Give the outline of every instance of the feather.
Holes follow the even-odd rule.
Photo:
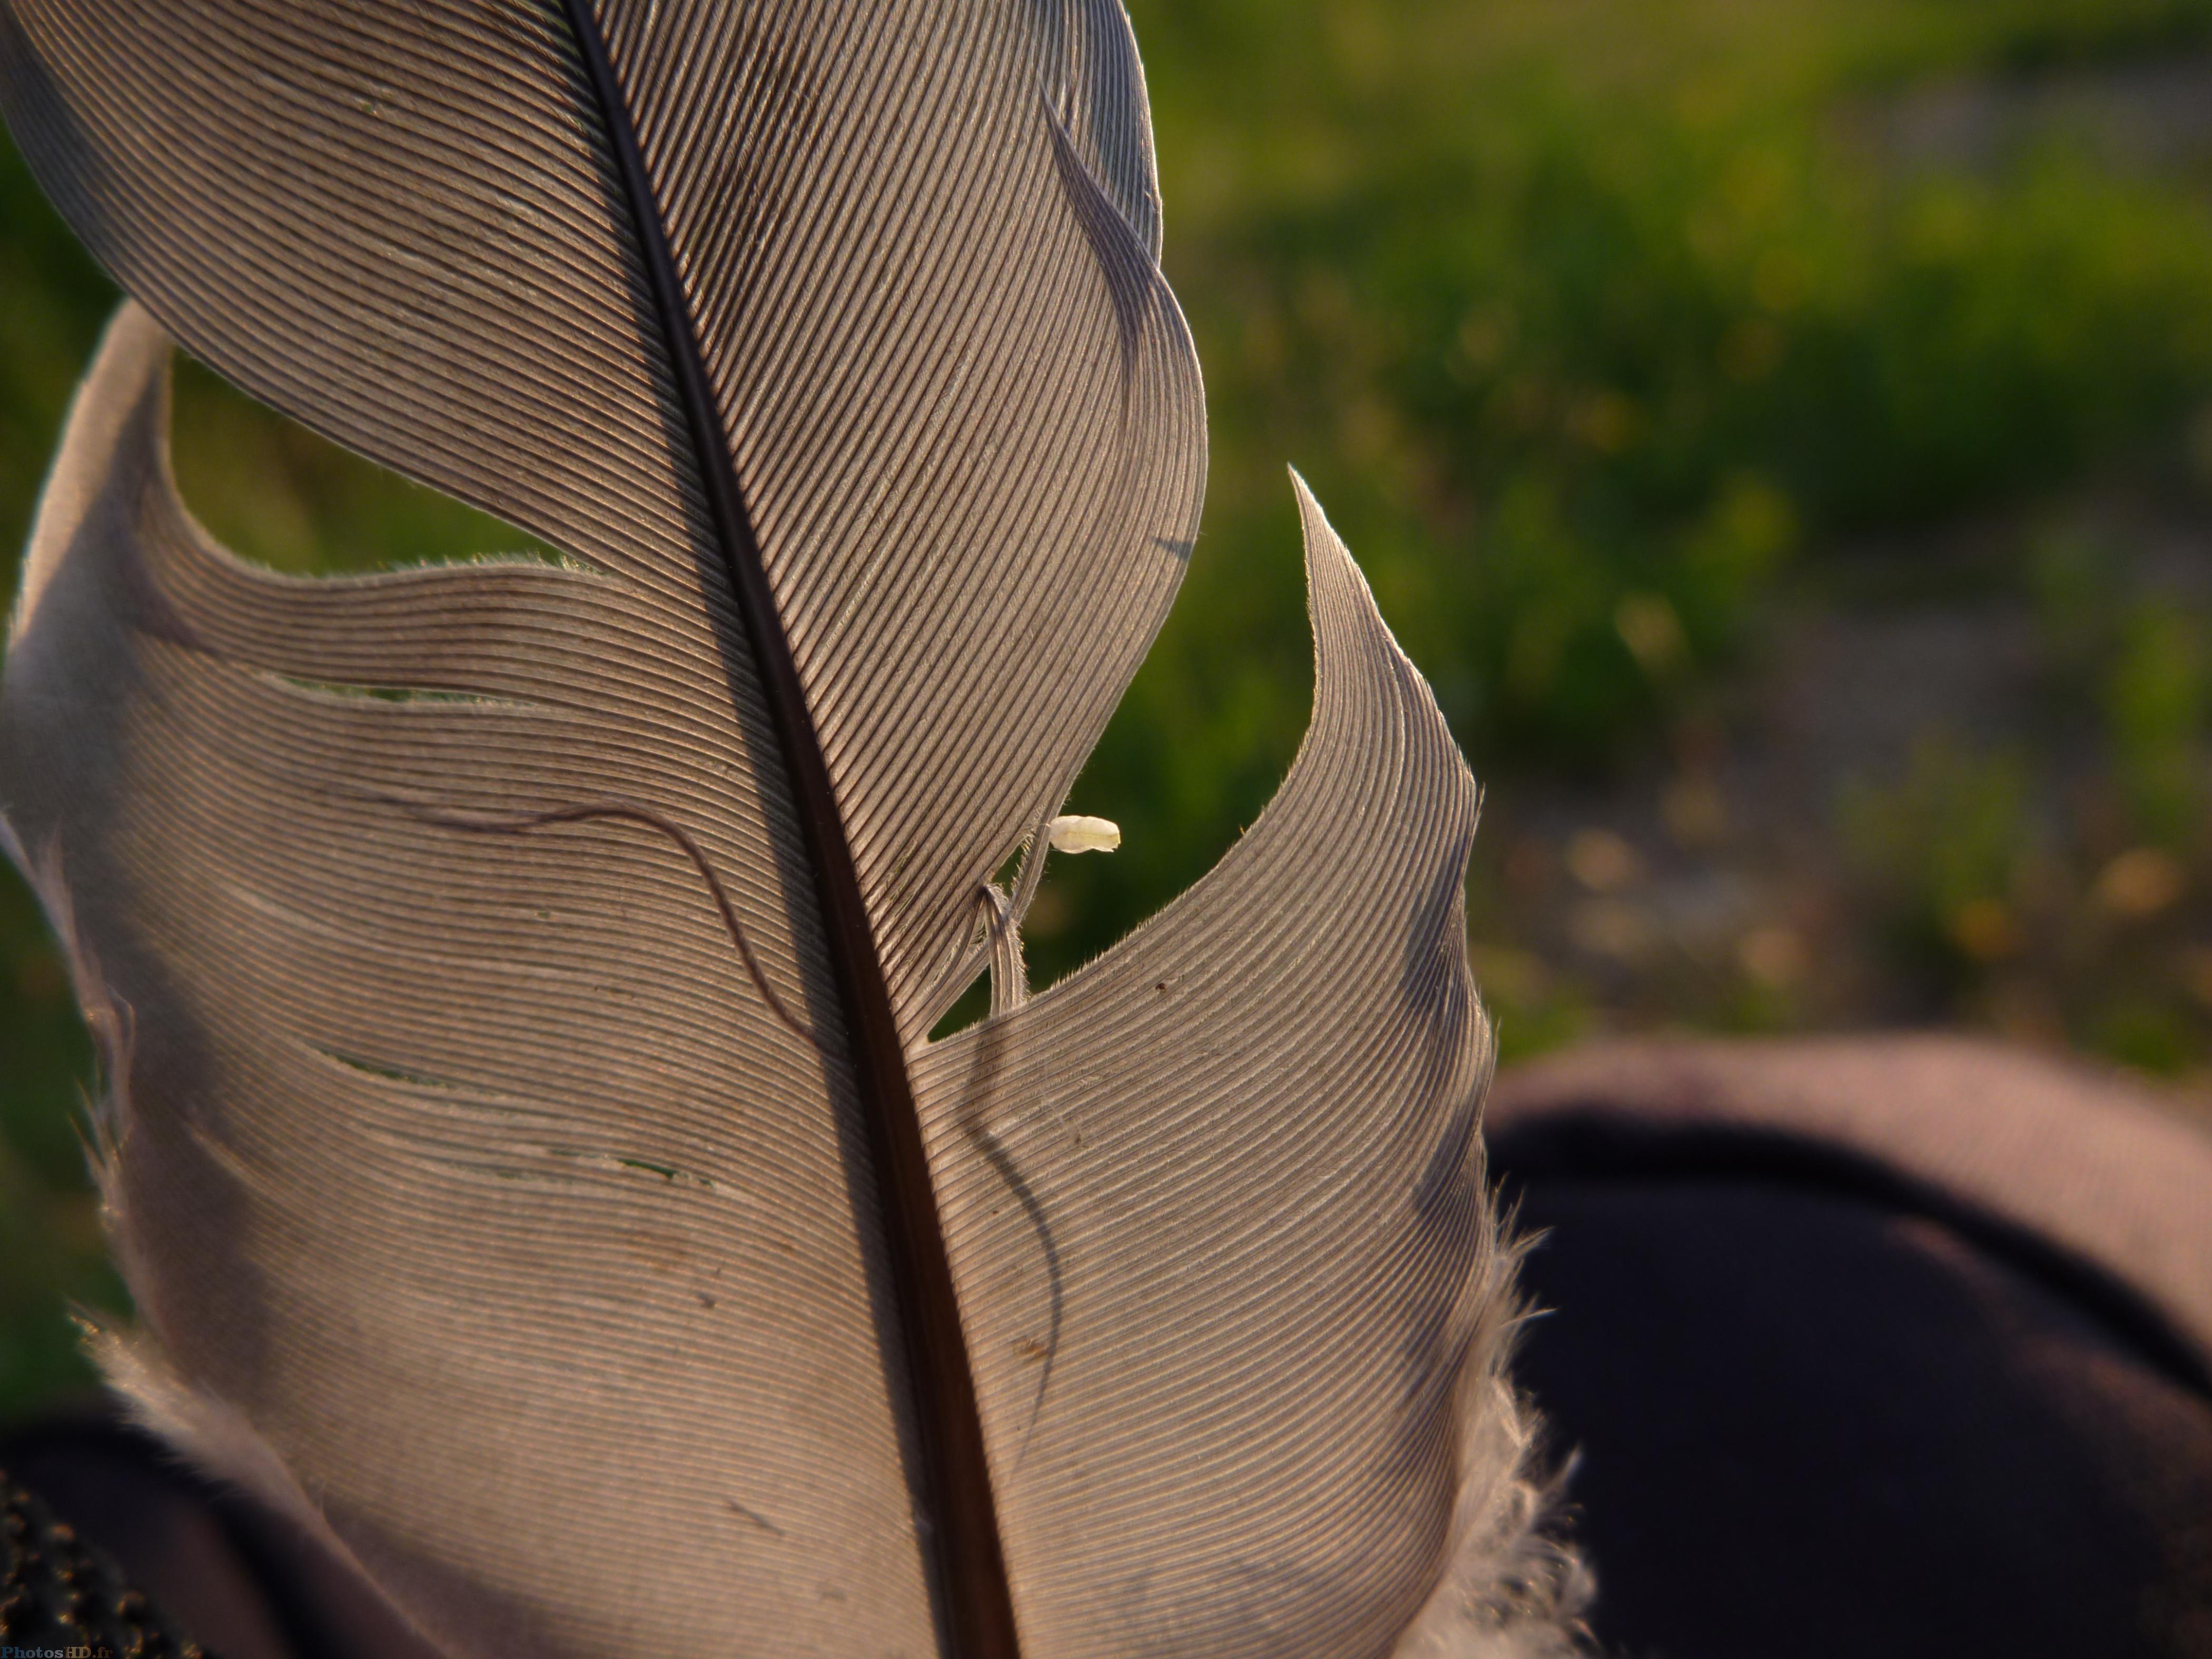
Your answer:
[[[1575,1574],[1542,1551],[1509,1389],[1510,1265],[1482,1188],[1478,1117],[1492,1048],[1465,963],[1460,890],[1477,796],[1435,706],[1302,484],[1317,665],[1314,726],[1276,802],[1205,882],[1093,964],[1030,997],[1018,929],[1050,852],[1110,845],[1110,824],[1060,815],[1066,790],[1158,628],[1193,544],[1204,471],[1203,400],[1192,345],[1164,281],[1141,68],[1115,0],[870,4],[311,0],[0,0],[0,102],[46,188],[131,295],[80,394],[32,537],[0,691],[0,808],[110,1040],[99,1176],[141,1328],[99,1339],[111,1380],[184,1449],[300,1517],[447,1654],[1331,1655],[1543,1650],[1567,1641]],[[526,528],[564,556],[317,582],[256,571],[212,543],[178,498],[167,459],[170,341],[335,441]],[[937,1015],[988,966],[991,1017],[933,1044]]]

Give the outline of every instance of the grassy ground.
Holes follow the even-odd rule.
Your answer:
[[[1316,483],[1492,792],[1470,893],[1477,963],[1511,1054],[1611,1028],[1790,1029],[1935,1020],[1976,1024],[2187,1075],[2212,1058],[2212,849],[2203,834],[2212,670],[2212,9],[2199,0],[1134,0],[1158,113],[1173,276],[1206,361],[1216,459],[1205,531],[1183,600],[1079,789],[1075,806],[1121,820],[1127,845],[1113,860],[1066,860],[1036,912],[1032,957],[1048,975],[1077,963],[1197,877],[1264,805],[1303,732],[1310,674],[1285,460]],[[19,885],[2,884],[0,910],[0,1413],[80,1386],[64,1301],[112,1302],[70,1121],[88,1062],[59,970]],[[293,569],[350,568],[514,546],[514,532],[374,472],[191,374],[181,389],[179,476],[201,515],[240,551]],[[12,560],[70,386],[112,300],[8,152],[0,163],[0,559]]]

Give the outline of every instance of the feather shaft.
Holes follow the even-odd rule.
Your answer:
[[[920,1529],[951,1659],[1018,1659],[1018,1644],[976,1394],[923,1135],[890,1000],[833,783],[769,582],[743,488],[720,429],[708,374],[629,107],[590,0],[566,0],[566,8],[621,174],[713,520],[794,791],[854,1048],[857,1077],[889,1240],[890,1268],[918,1426],[918,1508],[931,1523]]]

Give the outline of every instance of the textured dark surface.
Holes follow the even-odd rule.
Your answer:
[[[2090,1077],[1987,1048],[1946,1048],[1960,1088],[1920,1098],[1912,1141],[1884,1163],[1879,1134],[1823,1137],[1771,1084],[1790,1048],[1711,1043],[1696,1053],[1729,1087],[1692,1087],[1692,1067],[1605,1050],[1501,1079],[1489,1127],[1493,1165],[1525,1228],[1545,1235],[1523,1267],[1524,1293],[1544,1313],[1528,1328],[1516,1376],[1544,1413],[1554,1451],[1575,1453],[1576,1534],[1597,1573],[1596,1633],[1622,1659],[1944,1659],[1984,1653],[2012,1659],[2202,1659],[2212,1651],[2212,1401],[2194,1375],[2189,1346],[2154,1317],[2159,1286],[2130,1274],[2183,1260],[2163,1247],[2191,1238],[2212,1188],[2191,1194],[2148,1134],[2126,1155],[2090,1158],[2145,1103]],[[1985,1144],[1971,1194],[1938,1181],[1921,1152],[1947,1132],[1969,1141],[1977,1088],[2026,1081],[2039,1091],[2035,1156],[2012,1159]],[[1863,1089],[1862,1125],[1911,1097],[1918,1057],[1905,1044],[1829,1044],[1823,1074]],[[2123,1222],[2129,1245],[2092,1262],[2068,1249],[2068,1217]],[[1573,1133],[1547,1107],[1568,1098],[1552,1084],[1575,1075]],[[2075,1194],[2030,1225],[2036,1200]]]
[[[214,1659],[196,1644],[185,1638],[142,1591],[131,1587],[112,1561],[85,1542],[70,1525],[58,1520],[41,1500],[15,1484],[8,1469],[0,1468],[0,1641],[13,1649],[58,1647],[76,1653],[89,1650],[94,1659]]]
[[[284,1521],[234,1487],[221,1486],[195,1473],[172,1450],[120,1417],[112,1405],[89,1401],[81,1409],[0,1431],[0,1462],[194,1638],[227,1659],[435,1659],[367,1585]]]
[[[1511,1142],[1516,1168],[1565,1174],[1727,1171],[1849,1188],[1881,1203],[1936,1217],[2092,1308],[2197,1391],[2212,1394],[2212,1133],[2181,1104],[2112,1071],[1985,1041],[1928,1035],[1728,1042],[1653,1039],[1593,1046],[1522,1067],[1500,1081],[1489,1125]]]

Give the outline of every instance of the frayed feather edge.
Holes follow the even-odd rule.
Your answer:
[[[18,868],[39,902],[55,937],[79,1011],[94,1041],[101,1086],[87,1098],[82,1136],[88,1164],[100,1197],[103,1225],[112,1234],[109,1206],[113,1199],[109,1178],[117,1138],[117,1115],[125,1097],[131,1038],[128,1009],[109,993],[77,933],[58,847],[50,845],[33,860],[4,815],[0,813],[0,848]]]
[[[1512,1282],[1527,1241],[1503,1242],[1495,1213],[1489,1218],[1492,1237],[1474,1293],[1481,1310],[1458,1397],[1462,1435],[1458,1504],[1445,1568],[1428,1601],[1392,1650],[1391,1659],[1577,1659],[1593,1651],[1584,1616],[1595,1595],[1595,1579],[1579,1556],[1561,1537],[1565,1474],[1543,1470],[1540,1423],[1532,1407],[1513,1390],[1508,1373],[1523,1316]]]
[[[179,1454],[192,1468],[212,1480],[242,1491],[300,1528],[366,1583],[374,1582],[277,1454],[237,1409],[179,1378],[153,1335],[143,1329],[127,1330],[99,1318],[80,1316],[88,1351],[109,1386],[122,1400],[133,1420]]]

